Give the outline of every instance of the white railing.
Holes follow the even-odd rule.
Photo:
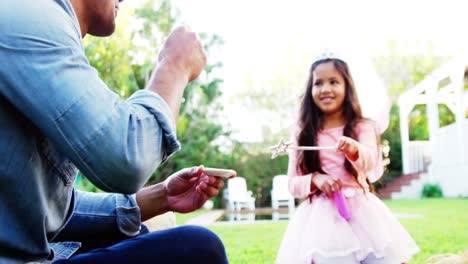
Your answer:
[[[419,172],[427,170],[427,166],[431,163],[431,150],[429,141],[408,141],[408,159],[402,162],[408,162],[407,167],[406,165],[407,171],[404,171],[405,174]]]

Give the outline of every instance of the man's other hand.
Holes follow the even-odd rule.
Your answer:
[[[192,81],[198,77],[206,64],[206,57],[201,44],[195,32],[194,34],[187,25],[183,25],[175,28],[170,34],[163,45],[159,55],[158,60],[160,63],[165,64],[175,71],[182,74],[188,78],[188,81]]]
[[[164,184],[167,191],[168,206],[169,210],[184,213],[192,212],[202,207],[205,202],[210,198],[218,195],[220,189],[224,187],[223,179],[219,177],[207,176],[203,171],[203,166],[187,168],[175,173],[165,180]]]

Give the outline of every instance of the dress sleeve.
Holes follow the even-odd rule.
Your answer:
[[[370,182],[375,182],[381,177],[383,173],[382,156],[378,142],[378,138],[379,136],[377,128],[372,122],[368,121],[363,121],[358,124],[357,130],[359,146],[358,144],[358,158],[355,160],[350,159],[347,157],[353,166],[361,175],[365,175],[369,178]]]
[[[315,186],[312,186],[312,173],[305,174],[299,169],[297,169],[297,151],[291,151],[289,154],[288,168],[289,184],[289,190],[292,195],[296,198],[302,199],[305,198],[316,191]],[[314,190],[311,188],[314,187]]]

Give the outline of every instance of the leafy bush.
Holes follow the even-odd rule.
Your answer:
[[[438,184],[425,184],[422,191],[422,197],[426,198],[435,197],[443,197],[443,194],[441,186]]]

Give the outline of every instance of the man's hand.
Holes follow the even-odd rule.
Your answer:
[[[174,29],[168,37],[161,50],[158,58],[158,62],[180,72],[178,73],[187,77],[189,82],[197,78],[206,64],[206,56],[196,34],[190,30],[188,26],[182,25]]]
[[[358,159],[359,155],[358,149],[359,150],[357,141],[351,138],[345,136],[341,136],[338,141],[337,146],[337,150],[342,152],[350,159],[354,161]]]
[[[218,177],[208,176],[203,172],[203,166],[195,167],[184,169],[175,173],[165,180],[164,184],[167,191],[167,200],[169,210],[184,213],[191,212],[198,209],[210,198],[218,195],[219,191],[224,185],[223,179]]]
[[[148,90],[159,94],[166,102],[171,110],[174,117],[177,121],[180,106],[184,90],[188,83],[198,77],[206,64],[206,56],[203,50],[202,46],[195,33],[189,30],[188,26],[179,26],[173,30],[164,43],[162,48],[158,57],[158,64],[146,88]]]
[[[341,190],[342,186],[342,182],[338,179],[336,179],[329,175],[321,174],[317,174],[312,177],[312,182],[315,186],[329,197],[332,198],[333,196],[333,192]]]

